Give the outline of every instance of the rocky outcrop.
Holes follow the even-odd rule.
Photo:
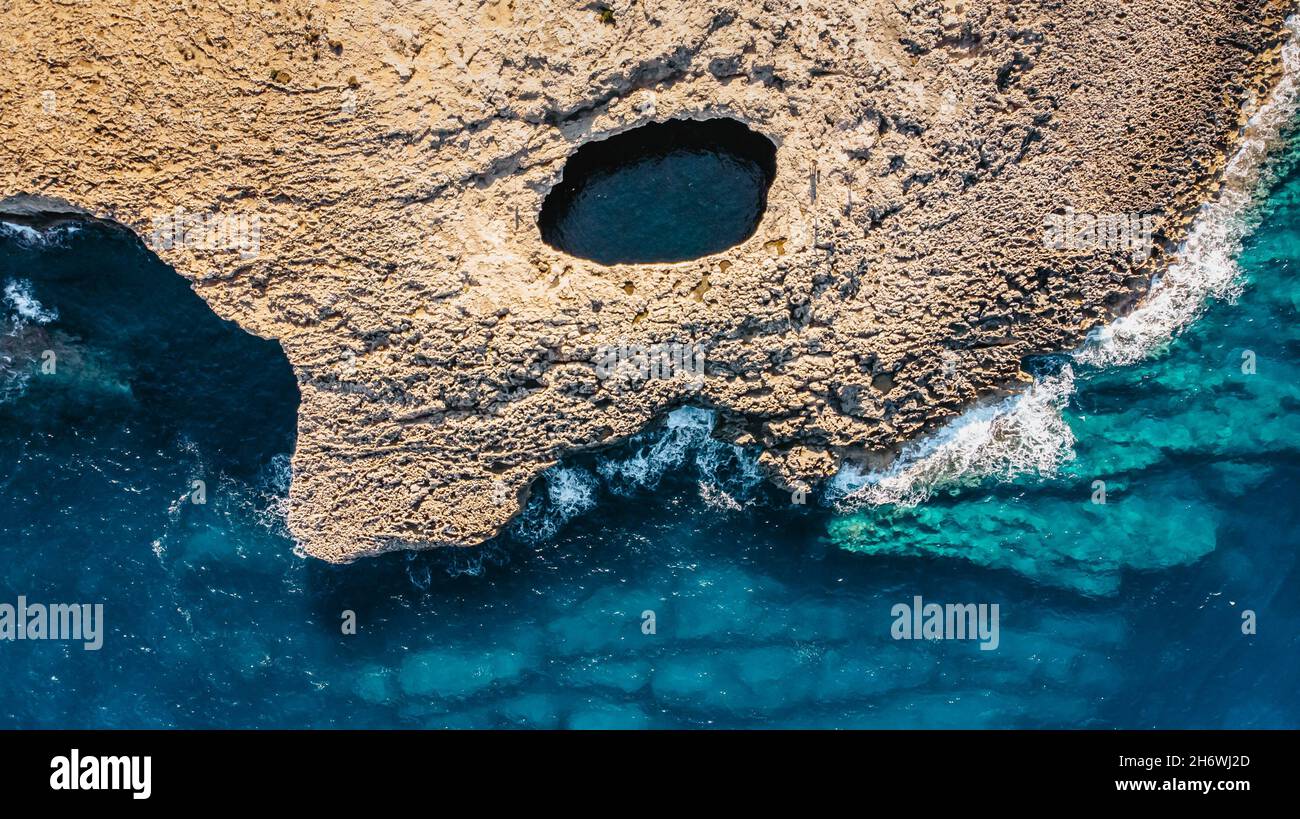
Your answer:
[[[530,482],[564,454],[618,442],[682,402],[718,407],[732,436],[764,447],[763,462],[781,485],[799,489],[830,474],[842,457],[879,456],[980,399],[1015,386],[1025,356],[1070,348],[1137,298],[1217,179],[1244,117],[1275,77],[1286,2],[925,0],[556,3],[342,0],[192,4],[113,0],[67,4],[5,0],[0,32],[0,195],[44,195],[133,228],[223,317],[283,344],[302,392],[288,521],[307,553],[335,562],[392,549],[473,544],[489,537],[515,514]],[[542,201],[579,145],[653,120],[734,117],[779,145],[766,214],[752,239],[715,256],[672,264],[605,266],[566,256],[542,243],[535,221]],[[705,377],[641,379],[633,370],[597,371],[602,348],[699,345]],[[1095,214],[1149,227],[1152,249],[1117,227],[1098,237]]]

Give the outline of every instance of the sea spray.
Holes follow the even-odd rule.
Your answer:
[[[50,339],[43,327],[57,320],[58,311],[44,306],[35,296],[32,282],[18,278],[7,278],[0,289],[0,403],[11,401],[24,393],[34,372],[45,364],[47,371],[51,368]]]
[[[0,238],[13,241],[21,247],[32,248],[64,246],[66,239],[80,232],[81,226],[72,222],[66,222],[40,229],[27,225],[0,220]]]
[[[28,247],[40,244],[44,241],[42,232],[30,226],[0,221],[0,236],[14,240],[20,244]]]

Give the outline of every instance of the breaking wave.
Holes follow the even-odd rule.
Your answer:
[[[894,504],[911,507],[927,500],[938,488],[950,488],[992,477],[1007,480],[1025,472],[1053,476],[1061,464],[1073,458],[1074,435],[1061,413],[1074,389],[1073,368],[1066,364],[1058,373],[1037,379],[1026,391],[993,404],[967,411],[935,434],[906,444],[893,462],[885,470],[869,471],[848,463],[829,481],[824,498],[837,506]]]
[[[51,346],[49,334],[42,328],[58,319],[57,310],[47,308],[35,298],[32,282],[19,278],[5,278],[0,289],[0,404],[12,401],[25,393],[35,367],[39,365],[40,355]],[[76,225],[67,223],[42,230],[15,222],[0,221],[0,238],[24,248],[60,245],[80,228]]]
[[[710,487],[705,494],[725,505],[730,505],[721,495],[734,502],[737,496],[746,496],[762,479],[755,454],[739,446],[717,440],[712,434],[717,418],[715,411],[689,406],[680,408],[668,414],[663,428],[640,434],[631,439],[631,455],[603,457],[598,460],[597,471],[606,481],[608,488],[616,494],[629,495],[637,491],[654,490],[667,472],[676,470],[688,464],[694,468],[703,486]]]
[[[534,494],[523,512],[511,524],[511,533],[527,542],[536,543],[551,539],[565,523],[594,507],[596,503],[597,478],[588,470],[578,467],[566,467],[560,466],[547,471],[544,476],[545,492]]]
[[[45,308],[33,295],[31,282],[19,279],[10,279],[4,284],[3,297],[5,305],[13,311],[12,322],[30,322],[38,324],[47,324],[58,319],[57,310]]]

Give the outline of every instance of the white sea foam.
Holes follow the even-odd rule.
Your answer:
[[[1179,332],[1197,319],[1210,298],[1233,298],[1240,289],[1240,272],[1235,261],[1250,230],[1269,156],[1296,115],[1300,87],[1300,26],[1294,16],[1286,23],[1292,34],[1283,48],[1283,76],[1246,124],[1239,147],[1225,167],[1223,188],[1217,198],[1203,206],[1166,272],[1153,282],[1147,295],[1132,313],[1093,333],[1072,357],[1077,364],[1097,368],[1130,365],[1164,349]],[[1039,377],[1027,391],[992,405],[972,408],[932,435],[907,444],[894,462],[882,470],[868,470],[846,463],[827,486],[826,499],[842,511],[878,504],[917,505],[939,491],[991,478],[1006,480],[1021,474],[1052,475],[1073,456],[1074,435],[1061,414],[1074,390],[1074,371],[1067,365],[1058,374]]]
[[[33,295],[31,282],[21,279],[7,279],[0,291],[0,303],[5,308],[0,315],[0,403],[6,403],[24,394],[32,374],[34,352],[31,348],[33,343],[29,326],[46,324],[57,319],[57,311],[45,308]]]
[[[62,240],[80,231],[80,226],[74,223],[63,223],[43,229],[34,228],[30,226],[6,221],[0,221],[0,236],[15,242],[21,247],[41,247],[61,244]]]
[[[632,455],[621,458],[601,458],[597,469],[615,491],[626,493],[639,489],[654,489],[666,472],[683,465],[689,452],[708,445],[716,418],[715,414],[707,410],[693,407],[682,407],[668,414],[664,429],[653,436],[648,445],[639,446]],[[634,442],[644,437],[638,435]]]
[[[285,452],[273,456],[264,469],[259,481],[257,495],[259,501],[253,508],[254,519],[266,529],[286,537],[291,537],[287,523],[288,507],[288,498],[292,477],[292,467],[291,456]]]
[[[17,318],[23,321],[38,324],[47,324],[58,319],[57,310],[45,308],[34,296],[31,282],[23,279],[10,279],[5,282],[3,290],[3,301],[14,313]]]
[[[0,221],[0,234],[4,234],[15,239],[24,244],[39,244],[42,240],[42,235],[40,231],[29,226],[8,222]]]
[[[596,473],[574,466],[555,467],[545,473],[546,493],[536,493],[524,511],[511,526],[515,534],[531,542],[547,541],[567,522],[595,507],[600,480],[612,492],[625,496],[655,490],[667,473],[685,468],[694,469],[701,499],[712,507],[732,510],[742,508],[763,479],[755,451],[715,439],[712,434],[717,421],[717,412],[687,405],[666,415],[663,426],[634,436],[622,451],[631,454],[608,455],[597,460]]]
[[[1026,473],[1054,476],[1060,465],[1073,458],[1074,437],[1061,412],[1074,388],[1073,368],[1067,365],[1059,373],[1036,380],[1025,392],[963,413],[936,433],[908,443],[886,469],[869,471],[847,463],[827,485],[825,499],[842,508],[884,504],[911,506],[927,500],[936,490],[992,477],[1007,479]]]
[[[717,412],[703,408],[686,406],[678,408],[667,415],[663,429],[637,436],[633,440],[634,451],[630,456],[601,458],[597,468],[614,492],[624,494],[655,489],[665,474],[689,464],[693,466],[699,476],[702,498],[716,506],[731,507],[739,503],[736,498],[748,495],[762,480],[756,454],[741,447],[714,438],[712,433],[717,420]]]
[[[30,373],[27,368],[16,364],[12,356],[0,351],[0,404],[4,404],[19,397],[24,394],[31,377]]]
[[[547,495],[552,507],[561,511],[565,521],[595,506],[595,478],[585,470],[577,468],[558,468],[547,474]]]
[[[523,512],[512,524],[512,530],[518,536],[533,543],[551,539],[565,523],[596,506],[597,477],[581,467],[554,467],[545,473],[546,493],[534,498]]]

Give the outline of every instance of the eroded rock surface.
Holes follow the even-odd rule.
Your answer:
[[[1244,115],[1275,79],[1285,2],[1173,0],[987,0],[647,2],[277,2],[167,3],[150,0],[3,0],[0,22],[0,195],[50,196],[136,229],[224,317],[282,342],[303,392],[288,521],[308,553],[335,562],[392,549],[472,544],[488,538],[515,514],[530,482],[565,453],[617,442],[682,402],[719,407],[730,435],[759,444],[774,480],[796,489],[829,475],[843,456],[886,452],[979,399],[1016,384],[1025,355],[1068,349],[1139,296],[1169,247],[1144,258],[1111,249],[1054,249],[1042,240],[1046,214],[1159,214],[1156,244],[1177,241],[1193,209],[1212,191]],[[582,142],[669,117],[737,118],[779,145],[767,212],[752,239],[712,257],[672,264],[605,266],[565,256],[540,242],[536,214],[568,157]],[[704,383],[597,372],[602,347],[699,343],[706,359]],[[256,246],[159,239],[158,227],[179,212],[257,221]]]

